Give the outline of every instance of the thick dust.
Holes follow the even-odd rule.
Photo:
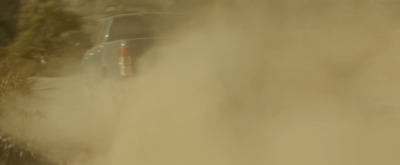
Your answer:
[[[155,165],[205,164],[210,165],[249,165],[261,164],[284,165],[353,165],[400,164],[400,139],[399,93],[400,75],[400,59],[397,55],[400,42],[399,24],[386,9],[375,1],[328,1],[314,2],[302,0],[296,1],[254,1],[213,2],[206,14],[199,10],[201,20],[190,21],[185,29],[149,52],[139,63],[139,73],[132,81],[106,84],[97,97],[85,98],[80,77],[66,78],[54,92],[43,98],[22,104],[44,110],[45,117],[32,121],[18,121],[11,117],[9,123],[15,123],[19,129],[9,126],[10,130],[18,130],[29,139],[37,139],[39,145],[49,151],[64,151],[64,145],[86,147],[90,157],[76,157],[75,164],[117,165],[128,164]],[[59,157],[59,152],[52,152]]]

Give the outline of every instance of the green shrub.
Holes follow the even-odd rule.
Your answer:
[[[4,117],[3,115],[8,112],[11,111],[23,114],[27,112],[26,110],[21,108],[22,107],[17,107],[19,98],[24,97],[29,95],[31,91],[32,81],[29,80],[25,77],[18,74],[10,73],[4,76],[0,76],[0,117]]]
[[[7,49],[4,47],[0,47],[0,58],[3,57],[7,56],[8,52],[7,54]]]
[[[25,77],[18,74],[11,73],[0,77],[0,98],[3,97],[12,92],[15,93],[25,94],[29,94],[30,90],[31,84]]]
[[[81,34],[73,40],[69,37],[64,37],[70,34],[75,34],[81,31],[81,21],[79,15],[67,10],[66,6],[62,0],[46,0],[44,1],[25,1],[20,10],[18,22],[18,28],[19,32],[12,43],[6,49],[8,55],[0,61],[0,76],[12,72],[25,76],[33,76],[43,71],[48,66],[46,66],[52,58],[59,58],[66,55],[75,55],[74,51],[79,50],[72,47],[78,40],[85,40],[85,35]],[[0,58],[2,51],[0,48]]]
[[[80,30],[80,21],[79,16],[66,10],[65,5],[61,0],[48,0],[44,2],[36,1],[30,1],[22,6],[19,16],[18,27],[20,31],[14,42],[10,47],[9,52],[14,55],[24,58],[33,59],[39,59],[42,57],[48,57],[55,54],[54,52],[65,43],[61,35],[67,32],[72,31]]]
[[[10,55],[0,59],[0,76],[5,76],[12,73],[16,73],[21,76],[27,77],[34,76],[44,68],[44,66],[34,60],[21,58]]]
[[[29,94],[31,89],[31,82],[29,81],[24,77],[17,74],[13,74],[11,73],[5,76],[0,76],[0,117],[5,111],[6,110],[17,110],[15,107],[11,108],[9,106],[15,104],[16,99],[20,96],[25,96]]]

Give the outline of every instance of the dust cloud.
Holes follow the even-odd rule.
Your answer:
[[[400,38],[398,21],[377,1],[288,1],[219,1],[208,6],[207,11],[198,9],[198,18],[188,22],[186,28],[150,51],[138,63],[138,73],[133,80],[121,83],[107,82],[97,96],[87,100],[81,91],[82,86],[79,76],[65,79],[55,91],[42,99],[25,103],[30,106],[44,109],[48,113],[45,118],[36,121],[22,121],[10,120],[18,125],[25,138],[38,139],[40,146],[50,151],[64,151],[63,145],[85,147],[90,156],[74,155],[74,164],[119,165],[123,164],[164,165],[192,164],[227,165],[261,164],[284,165],[292,164],[301,165],[353,165],[400,164],[399,102],[399,75],[400,59],[397,55]],[[59,157],[59,153],[51,152]]]

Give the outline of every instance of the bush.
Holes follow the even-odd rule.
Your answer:
[[[15,74],[11,73],[3,77],[2,75],[0,78],[0,98],[4,97],[11,93],[28,94],[29,94],[30,90],[31,84],[26,78],[18,74]]]
[[[18,24],[18,28],[19,32],[14,40],[14,42],[7,47],[8,56],[0,62],[0,75],[11,71],[24,76],[31,76],[36,75],[45,69],[46,64],[53,58],[59,58],[63,55],[70,55],[75,49],[70,45],[74,45],[77,41],[76,40],[81,39],[85,37],[84,33],[80,35],[74,40],[72,40],[64,35],[73,32],[77,33],[81,31],[81,21],[78,15],[67,10],[65,5],[62,0],[46,0],[44,1],[25,1],[20,10]],[[70,52],[66,52],[67,49]]]
[[[58,0],[48,0],[44,2],[36,1],[30,1],[23,5],[19,16],[18,27],[20,31],[14,42],[10,47],[9,52],[15,55],[23,58],[39,60],[43,57],[47,58],[50,56],[55,54],[54,52],[66,42],[61,37],[62,34],[70,31],[80,30],[80,18],[75,14],[66,10],[62,1]]]
[[[0,47],[0,58],[3,57],[7,56],[8,52],[7,54],[7,49],[4,47]]]
[[[26,96],[30,93],[31,87],[31,82],[29,81],[24,77],[20,75],[11,73],[5,76],[0,76],[0,117],[6,111],[4,110],[9,110],[9,106],[14,104],[16,103],[16,99],[20,96]],[[16,108],[12,108],[12,110],[16,111],[18,109]]]
[[[11,56],[10,55],[0,59],[0,76],[5,76],[12,73],[16,73],[21,76],[27,77],[32,76],[34,76],[40,71],[44,68],[44,66],[37,62],[31,59],[17,58],[19,57]]]

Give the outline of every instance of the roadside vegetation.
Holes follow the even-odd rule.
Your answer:
[[[31,92],[33,83],[31,77],[42,76],[56,76],[60,70],[61,63],[70,60],[79,59],[86,47],[90,44],[88,35],[82,31],[82,21],[80,15],[68,10],[64,1],[58,0],[33,1],[21,0],[16,18],[15,29],[16,33],[12,38],[8,38],[7,45],[0,45],[0,121],[6,112],[16,110],[10,109],[9,105],[15,103],[18,97],[27,97]],[[14,146],[8,138],[4,136],[0,127],[0,163],[5,162],[8,164],[20,164],[10,160],[13,157],[24,159],[18,155],[24,152],[22,147]]]
[[[7,46],[5,52],[6,54],[3,58],[0,67],[2,72],[1,75],[9,74],[10,72],[17,73],[23,76],[34,76],[47,69],[53,69],[51,68],[47,68],[53,59],[60,58],[73,54],[74,50],[72,46],[83,40],[85,35],[81,32],[81,21],[78,15],[67,10],[64,3],[58,0],[48,0],[43,2],[39,1],[31,1],[27,2],[21,6],[17,27],[19,32],[11,44]],[[72,33],[80,37],[71,39]],[[77,35],[77,33],[82,33],[82,34]],[[64,49],[69,47],[69,50]]]
[[[79,58],[83,50],[80,46],[83,42],[87,42],[87,35],[81,31],[81,26],[82,22],[79,15],[67,10],[63,1],[55,0],[49,0],[45,1],[22,1],[17,19],[17,33],[10,43],[4,47],[0,47],[0,100],[6,100],[4,99],[10,92],[26,95],[30,89],[32,83],[28,81],[28,78],[40,75],[56,75],[57,69],[60,69],[54,66],[59,66],[63,59],[68,58]]]

